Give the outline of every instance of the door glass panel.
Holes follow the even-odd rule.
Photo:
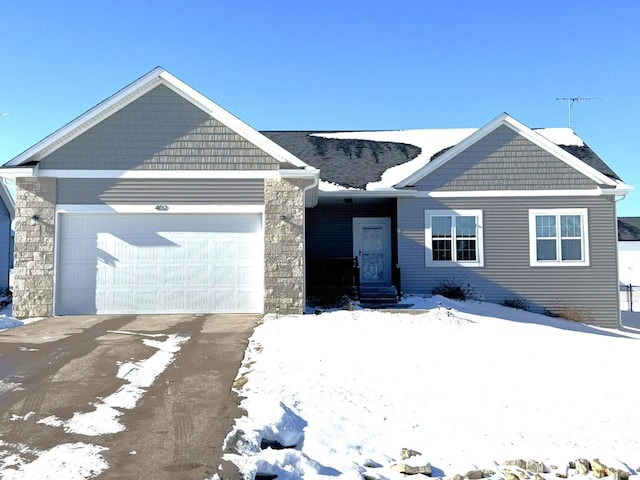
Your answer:
[[[384,247],[383,229],[378,227],[367,227],[362,229],[362,248],[361,246],[363,252],[382,252]]]
[[[367,254],[363,253],[361,257],[362,264],[361,266],[362,276],[363,280],[383,280],[383,254]]]
[[[386,249],[387,245],[385,235],[387,231],[384,226],[376,225],[361,225],[359,232],[359,256],[361,281],[366,282],[381,282],[387,280],[385,271]]]

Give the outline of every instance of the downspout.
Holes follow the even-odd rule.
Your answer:
[[[307,191],[318,186],[319,184],[319,171],[314,177],[314,181],[309,185],[303,188],[302,192],[303,198],[303,232],[303,283],[303,315],[306,308],[306,261],[307,258],[306,253],[306,195]]]

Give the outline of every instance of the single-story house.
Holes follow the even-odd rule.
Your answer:
[[[15,316],[126,313],[228,312],[301,313],[304,308],[308,265],[347,259],[357,265],[359,286],[394,287],[406,294],[425,295],[446,278],[469,283],[488,301],[498,302],[511,297],[525,298],[533,310],[581,309],[588,323],[616,328],[619,318],[616,248],[616,199],[632,190],[570,129],[532,129],[503,113],[479,129],[413,130],[398,132],[258,132],[160,67],[156,68],[7,163],[0,171],[0,175],[17,179],[14,289]]]
[[[10,287],[9,277],[10,269],[12,268],[13,242],[11,223],[15,214],[15,207],[13,198],[4,182],[0,181],[0,276],[0,293],[5,291]]]

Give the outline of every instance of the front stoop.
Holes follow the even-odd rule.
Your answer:
[[[360,293],[360,305],[364,308],[382,309],[389,308],[393,308],[397,307],[399,298],[397,290],[395,286],[385,285],[380,286],[361,286]]]

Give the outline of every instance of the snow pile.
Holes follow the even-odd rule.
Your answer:
[[[630,367],[640,362],[640,336],[614,332],[491,304],[474,302],[459,303],[440,297],[409,299],[428,311],[394,313],[360,310],[267,319],[254,332],[238,379],[245,412],[227,438],[225,458],[237,464],[247,479],[258,473],[276,475],[280,479],[332,477],[360,479],[365,472],[372,478],[405,478],[390,467],[400,462],[403,447],[423,453],[413,461],[431,464],[435,476],[451,476],[477,469],[496,469],[497,463],[516,458],[533,459],[563,468],[576,458],[600,458],[605,464],[623,468],[640,466],[640,436],[636,433],[640,420],[637,398],[628,390]]]
[[[24,319],[19,320],[11,316],[11,305],[2,310],[4,313],[0,314],[0,331],[18,327],[30,324],[43,319],[43,317],[35,317]]]
[[[432,157],[437,153],[447,148],[454,146],[478,130],[477,128],[459,128],[455,129],[418,129],[387,131],[366,131],[323,133],[311,134],[314,136],[326,138],[375,141],[382,142],[392,142],[413,145],[421,148],[421,153],[412,160],[390,168],[383,173],[380,181],[370,183],[366,186],[366,190],[371,190],[391,188],[428,164]],[[569,128],[542,128],[534,131],[557,145],[567,145],[584,146],[584,142]],[[320,191],[329,191],[346,190],[346,188],[332,183],[321,181],[319,187]]]
[[[19,327],[25,324],[23,322],[5,314],[1,314],[0,317],[0,331],[11,328]]]
[[[26,463],[17,455],[10,458],[5,458],[0,465],[1,478],[5,480],[22,480],[27,479],[50,480],[79,480],[95,477],[109,467],[102,457],[100,453],[106,449],[105,447],[80,443],[68,443],[58,445],[46,451],[33,450],[23,445],[21,454],[37,455],[36,459],[30,463]],[[0,447],[4,444],[0,439]],[[13,468],[2,468],[9,466]]]

